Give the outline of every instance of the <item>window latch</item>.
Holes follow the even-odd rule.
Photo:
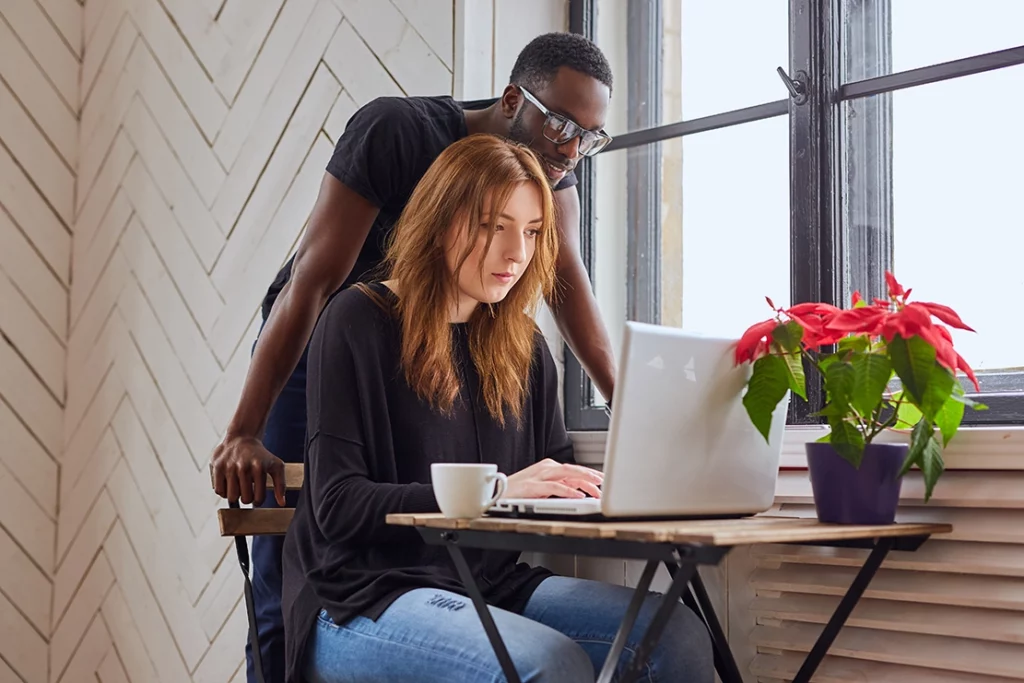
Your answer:
[[[801,105],[807,101],[806,76],[805,72],[801,71],[797,71],[795,80],[789,77],[783,67],[779,66],[777,69],[777,73],[783,81],[793,100],[794,104]]]

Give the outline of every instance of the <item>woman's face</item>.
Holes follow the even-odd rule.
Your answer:
[[[523,182],[518,185],[497,217],[495,232],[489,248],[487,248],[488,229],[492,208],[490,199],[485,200],[481,224],[469,235],[462,229],[450,229],[446,242],[446,256],[449,272],[453,272],[468,240],[476,240],[473,249],[460,270],[458,280],[458,305],[453,322],[465,322],[479,303],[496,303],[503,300],[522,276],[534,255],[537,239],[543,224],[543,207],[541,191],[533,182]]]

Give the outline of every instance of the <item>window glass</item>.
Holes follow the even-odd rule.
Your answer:
[[[751,324],[771,315],[764,297],[769,295],[777,306],[788,305],[790,295],[789,126],[785,116],[684,137],[681,193],[682,221],[665,227],[681,235],[682,261],[671,262],[667,253],[663,258],[663,273],[682,273],[682,327],[696,331],[739,336]]]
[[[596,160],[597,183],[595,205],[594,264],[597,298],[617,352],[623,323],[627,319],[630,287],[657,269],[658,316],[661,323],[703,333],[738,337],[747,326],[771,315],[765,295],[781,307],[789,303],[790,240],[788,118],[778,117],[624,150],[602,153]],[[636,237],[639,244],[646,244],[645,231],[659,232],[661,237],[655,239],[661,258],[638,247],[629,258],[628,237]],[[642,202],[656,201],[658,206],[644,214]],[[653,160],[656,177],[643,176]]]
[[[657,124],[672,123],[730,111],[786,98],[788,94],[776,71],[778,65],[788,69],[788,2],[777,0],[730,0],[726,3],[703,0],[664,0],[660,5],[660,54],[656,57],[645,55],[645,62],[656,61],[661,70],[661,87],[653,97],[660,98],[661,115],[655,118]],[[638,22],[643,3],[626,0],[597,0],[597,42],[609,60],[616,80],[613,102],[615,113],[610,117],[605,130],[614,135],[651,126],[650,120],[626,115],[626,106],[630,86],[638,86],[637,73],[632,73],[627,49],[630,42],[630,21]],[[634,59],[633,72],[641,68]]]
[[[955,345],[975,369],[1024,368],[1024,346],[1020,342],[1019,302],[1024,301],[1024,215],[1020,199],[1024,181],[1024,128],[1021,124],[1024,107],[1024,65],[893,92],[893,205],[895,273],[923,299],[952,306],[977,334],[954,332]]]
[[[780,66],[789,71],[789,44],[788,40],[789,2],[782,0],[733,0],[725,1],[693,0],[668,0],[665,5],[681,5],[680,26],[682,119],[688,120],[787,98],[789,94],[775,69]]]
[[[1024,3],[1019,0],[896,0],[842,0],[841,7],[844,53],[842,81],[847,82],[909,70],[1024,45]]]

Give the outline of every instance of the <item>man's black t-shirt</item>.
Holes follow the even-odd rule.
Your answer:
[[[464,110],[484,109],[494,103],[495,99],[459,102],[448,96],[431,97],[386,97],[375,99],[358,110],[348,122],[345,131],[338,140],[326,171],[380,209],[351,272],[342,285],[342,289],[356,283],[370,280],[372,272],[382,261],[386,239],[405,207],[416,185],[433,162],[445,148],[468,134]],[[280,270],[265,296],[262,309],[263,317],[267,317],[279,293],[291,276],[293,257]],[[577,185],[576,175],[569,173],[555,189],[564,189]]]

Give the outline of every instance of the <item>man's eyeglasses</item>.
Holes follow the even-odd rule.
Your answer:
[[[593,156],[606,147],[613,139],[603,131],[592,131],[583,127],[566,117],[550,111],[534,96],[524,88],[519,87],[525,98],[547,116],[543,129],[544,136],[550,141],[559,145],[565,144],[577,137],[580,137],[579,148],[579,153],[588,156]]]

